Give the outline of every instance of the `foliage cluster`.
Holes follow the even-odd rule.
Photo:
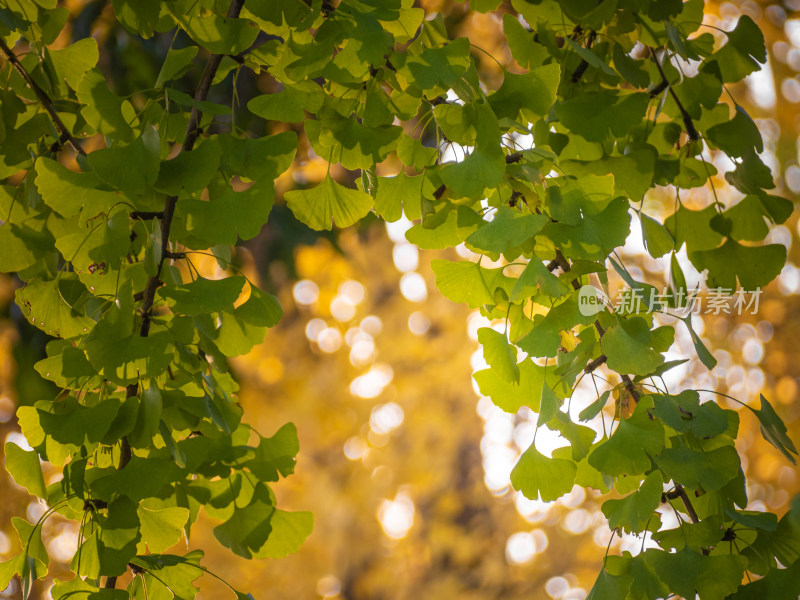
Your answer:
[[[54,338],[36,370],[63,390],[55,399],[24,403],[17,416],[32,451],[6,445],[6,465],[15,480],[56,512],[82,523],[73,580],[55,585],[52,596],[193,598],[193,580],[206,571],[198,551],[181,556],[166,553],[194,523],[201,508],[219,522],[214,535],[243,558],[279,557],[296,549],[311,529],[311,515],[279,510],[269,484],[291,474],[299,443],[291,423],[265,438],[243,422],[227,358],[247,353],[282,316],[278,301],[235,270],[234,245],[259,233],[274,203],[274,182],[303,151],[360,174],[356,188],[328,173],[320,183],[283,194],[296,219],[317,230],[352,226],[373,211],[387,221],[414,220],[406,238],[421,248],[468,247],[481,260],[433,263],[441,293],[505,325],[478,332],[489,369],[475,375],[481,391],[507,412],[527,406],[570,443],[547,457],[531,445],[512,473],[512,484],[530,498],[557,499],[576,484],[622,495],[602,505],[612,529],[649,534],[659,546],[636,555],[608,556],[590,598],[781,598],[799,591],[800,509],[784,516],[748,511],[744,478],[735,444],[739,416],[689,389],[670,394],[657,380],[677,363],[665,360],[677,326],[690,328],[699,358],[711,369],[715,361],[693,330],[689,315],[661,325],[651,309],[679,311],[689,291],[677,255],[683,249],[713,287],[754,289],[773,280],[787,260],[784,245],[763,243],[771,224],[785,222],[792,203],[769,192],[774,188],[758,127],[726,91],[766,61],[763,36],[749,16],[719,37],[703,28],[704,1],[606,0],[515,0],[498,10],[499,0],[472,0],[470,11],[501,11],[503,30],[517,65],[504,68],[500,87],[481,80],[475,57],[483,51],[465,38],[451,39],[446,20],[404,0],[233,0],[228,7],[215,0],[113,0],[114,17],[138,41],[170,39],[157,79],[119,96],[107,83],[96,41],[89,36],[58,44],[70,12],[54,0],[12,0],[0,9],[0,49],[5,57],[0,146],[1,269],[22,279],[16,301],[30,323]],[[581,288],[592,278],[605,285],[609,269],[648,298],[653,285],[633,279],[615,255],[631,234],[631,214],[641,221],[647,250],[654,257],[671,256],[670,293],[658,304],[588,316],[580,309]],[[590,422],[616,397],[615,424],[600,441],[566,411],[576,383],[603,364],[619,376],[579,418]],[[24,551],[0,567],[0,589],[19,574],[27,591],[48,569],[39,523],[14,519]],[[233,86],[230,105],[212,101],[213,88],[248,74],[265,74],[281,89],[244,99],[259,127],[238,126],[244,103]],[[736,166],[726,175],[732,198],[696,210],[682,201],[681,191],[714,184],[710,153],[724,153]],[[770,403],[762,395],[760,408],[748,407],[769,441],[792,462],[797,452]],[[654,187],[675,192],[674,211],[666,219],[644,213],[644,196]],[[193,254],[213,254],[225,276],[210,280],[192,269]],[[684,516],[676,529],[661,529],[658,509],[665,504]],[[39,458],[63,468],[62,481],[45,486]],[[182,88],[196,65],[202,66],[191,94]],[[115,589],[118,575],[134,573],[126,591]],[[742,586],[746,572],[764,578]]]

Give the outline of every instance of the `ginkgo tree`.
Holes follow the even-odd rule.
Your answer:
[[[678,255],[682,251],[713,288],[752,290],[769,284],[787,262],[785,246],[764,242],[771,226],[789,218],[793,203],[770,192],[775,186],[758,128],[729,88],[766,63],[765,39],[747,15],[726,33],[705,27],[703,0],[472,0],[466,10],[496,14],[514,60],[502,67],[502,82],[481,80],[478,40],[454,37],[448,19],[409,0],[113,0],[110,13],[131,39],[164,43],[159,74],[123,96],[109,84],[109,67],[94,37],[78,37],[68,9],[54,0],[7,0],[0,9],[0,51],[4,57],[0,139],[0,270],[18,275],[17,303],[29,322],[53,338],[36,370],[63,390],[54,398],[24,399],[16,416],[32,451],[6,444],[6,467],[15,480],[49,507],[36,523],[14,518],[22,552],[0,566],[0,590],[19,575],[25,597],[49,569],[41,524],[56,513],[81,523],[72,580],[55,582],[52,598],[194,598],[193,580],[208,572],[199,550],[182,555],[166,553],[190,530],[201,509],[217,522],[216,540],[244,558],[279,557],[296,550],[312,529],[311,514],[278,509],[270,484],[292,473],[299,446],[293,424],[278,424],[269,438],[249,427],[236,400],[237,385],[226,361],[253,348],[282,317],[278,302],[235,268],[236,243],[258,235],[275,201],[275,181],[297,160],[317,155],[331,165],[322,181],[286,192],[282,199],[299,221],[316,230],[352,226],[373,211],[387,221],[414,220],[406,238],[423,249],[464,246],[481,259],[432,263],[441,293],[504,325],[477,333],[489,368],[475,374],[480,391],[509,413],[526,405],[567,444],[546,456],[531,444],[511,474],[512,485],[528,497],[555,500],[578,484],[610,495],[602,507],[612,530],[649,536],[647,551],[606,557],[590,598],[789,598],[800,593],[800,508],[783,515],[747,510],[746,484],[735,444],[740,416],[691,389],[666,390],[658,378],[677,363],[664,360],[678,327],[688,327],[699,359],[710,369],[716,363],[685,315],[663,324],[654,310],[681,312],[690,294]],[[633,214],[641,224],[648,253],[670,259],[669,293],[637,306],[588,312],[581,303],[587,282],[607,283],[611,272],[650,299],[655,283],[635,280],[616,255],[630,237]],[[568,402],[581,379],[601,367],[617,376],[578,417],[584,423],[613,412],[614,423],[602,438],[569,415]],[[797,452],[776,412],[762,395],[759,407],[746,406],[769,441],[793,463]],[[263,78],[272,92],[242,97],[234,83],[225,99],[216,94],[230,74]],[[192,255],[212,255],[225,275],[215,280],[194,269]],[[675,198],[669,217],[644,212],[647,194]],[[714,190],[715,156],[731,160],[725,195]],[[685,202],[693,188],[711,187],[714,201],[700,210]],[[59,481],[46,486],[41,460],[63,471]],[[663,527],[659,516],[666,508],[678,516],[676,528]],[[119,590],[117,578],[128,572],[130,584]]]

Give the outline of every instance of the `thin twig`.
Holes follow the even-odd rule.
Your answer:
[[[7,58],[10,63],[17,71],[37,97],[39,101],[50,116],[54,124],[60,135],[59,143],[69,143],[77,153],[85,156],[87,154],[80,145],[78,141],[71,133],[59,116],[53,104],[52,100],[42,88],[35,82],[16,56],[11,48],[0,37],[0,48]]]
[[[653,48],[649,47],[651,57],[661,75],[662,81],[667,87],[681,114],[687,134],[692,141],[698,140],[700,136],[693,123],[691,117],[677,96],[672,86],[669,82]]]

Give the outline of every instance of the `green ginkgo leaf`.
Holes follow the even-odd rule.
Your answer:
[[[545,502],[552,501],[557,499],[570,491],[574,485],[577,468],[573,461],[564,459],[549,458],[540,453],[532,443],[531,445],[522,455],[511,473],[511,482],[515,490],[521,491],[528,498],[533,500],[540,499]]]
[[[307,537],[312,533],[314,521],[313,514],[307,511],[290,512],[276,509],[272,515],[270,522],[271,532],[267,541],[257,552],[253,554],[253,558],[282,558],[298,551]]]
[[[602,351],[607,357],[607,362],[610,368],[620,373],[644,376],[650,374],[664,362],[663,356],[653,348],[655,337],[644,319],[640,317],[630,317],[625,319],[619,319],[618,324],[609,328],[602,337],[601,344]],[[668,332],[672,330],[663,330]]]
[[[519,367],[517,365],[517,354],[515,346],[509,343],[505,334],[498,332],[491,328],[484,327],[478,330],[478,339],[483,347],[484,358],[497,375],[506,381],[513,383],[519,383],[520,377]]]
[[[518,120],[521,112],[532,117],[546,115],[555,101],[561,71],[559,64],[554,63],[535,68],[524,74],[515,74],[504,70],[503,82],[499,89],[487,98],[498,119],[507,118],[513,120]]]
[[[250,502],[242,508],[235,507],[232,516],[225,522],[214,528],[214,534],[220,543],[229,548],[235,553],[245,558],[251,558],[264,546],[271,531],[271,519],[275,509],[273,505],[267,487],[260,483],[256,485]]]
[[[781,244],[769,244],[761,246],[744,246],[729,237],[721,247],[710,250],[701,250],[689,253],[689,258],[699,271],[708,270],[708,286],[732,291],[736,290],[737,280],[744,291],[751,293],[766,285],[778,276],[785,263],[786,257],[786,247]]]
[[[175,15],[181,25],[192,39],[215,54],[230,55],[236,55],[248,49],[253,44],[260,30],[250,21],[246,19],[221,17],[215,14],[208,14],[204,16]]]
[[[65,92],[64,83],[68,84],[73,90],[77,89],[81,79],[88,70],[96,66],[99,56],[97,41],[90,37],[79,40],[64,49],[47,49],[46,52],[50,59],[57,78],[57,84],[64,94]]]
[[[365,216],[373,206],[373,201],[372,197],[361,191],[345,187],[334,180],[329,174],[319,185],[311,189],[291,191],[285,194],[286,203],[297,219],[316,230],[332,229],[335,224],[338,228],[352,225]]]
[[[76,90],[78,99],[85,107],[80,111],[87,123],[102,134],[125,141],[133,141],[134,136],[131,125],[134,115],[133,107],[126,101],[114,94],[102,74],[97,69],[92,69],[84,74]]]
[[[181,507],[171,507],[160,509],[149,509],[143,501],[137,508],[137,513],[140,524],[141,539],[147,546],[149,551],[155,554],[163,553],[179,541],[183,534],[183,528],[189,517],[189,509]]]
[[[16,444],[12,442],[7,442],[4,447],[5,455],[5,467],[9,474],[13,477],[15,482],[26,489],[33,495],[41,497],[46,497],[46,490],[41,466],[37,452],[25,450],[21,448]]]
[[[646,472],[651,466],[651,459],[662,451],[665,441],[665,434],[663,426],[658,420],[651,419],[648,412],[653,408],[652,398],[644,397],[639,400],[632,415],[626,419],[621,419],[617,428],[611,437],[599,445],[589,456],[589,463],[601,472],[613,476],[626,475],[636,475]]]
[[[23,287],[19,288],[16,293],[17,301],[28,321],[46,333],[53,336],[67,339],[88,333],[95,326],[95,321],[85,316],[76,306],[77,297],[81,294],[82,287],[75,278],[62,276],[62,278],[50,281],[36,279],[29,282]]]
[[[712,450],[703,452],[684,447],[666,449],[654,459],[667,477],[691,489],[700,490],[715,491],[720,489],[739,474],[740,462],[738,454],[733,446],[724,446]]]
[[[796,465],[796,460],[793,454],[797,456],[798,452],[794,444],[787,434],[787,427],[774,410],[772,406],[766,398],[761,393],[760,398],[762,407],[758,410],[748,407],[756,416],[760,422],[762,434],[767,441],[784,454],[791,463]]]
[[[102,213],[106,213],[116,204],[120,203],[120,196],[113,191],[107,188],[95,173],[76,173],[69,170],[56,161],[45,157],[39,157],[36,162],[36,183],[38,190],[45,202],[56,212],[66,218],[74,216],[82,211],[81,220],[83,222]]]
[[[649,549],[645,555],[645,559],[651,566],[653,570],[669,587],[672,592],[688,598],[699,594],[703,600],[724,600],[739,587],[748,559],[737,554],[705,556],[689,549],[685,549],[676,553],[669,553],[659,550]]]
[[[660,503],[663,489],[663,479],[660,471],[654,471],[646,477],[639,490],[622,499],[610,499],[603,503],[602,512],[609,520],[609,527],[613,529],[619,528],[630,533],[638,533],[644,530],[650,522],[655,510]]]
[[[621,598],[627,598],[632,582],[632,577],[628,572],[630,568],[629,561],[617,556],[607,556],[604,561],[604,565],[587,597],[587,600],[615,600]]]
[[[443,294],[454,302],[465,302],[470,308],[476,308],[482,305],[494,303],[494,292],[498,287],[505,288],[512,284],[514,280],[503,275],[503,269],[486,269],[473,262],[468,261],[452,262],[439,259],[435,259],[430,263],[436,277],[436,285]]]
[[[539,413],[545,377],[544,368],[536,364],[530,359],[525,359],[517,365],[519,372],[519,382],[515,383],[503,378],[492,368],[486,369],[476,372],[473,376],[482,394],[491,398],[495,405],[508,413],[515,414],[524,405]]]
[[[467,243],[481,250],[496,253],[502,253],[511,248],[517,247],[532,239],[549,220],[543,215],[516,215],[513,209],[506,207],[501,207],[496,213],[493,220],[479,228],[466,239]]]
[[[173,312],[192,316],[202,314],[208,314],[230,308],[241,294],[246,280],[240,276],[233,276],[215,280],[199,277],[193,281],[179,285],[168,286],[160,289],[157,294],[166,299]]]

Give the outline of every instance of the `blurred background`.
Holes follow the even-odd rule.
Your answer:
[[[468,600],[535,598],[582,600],[592,585],[611,537],[596,494],[579,488],[553,504],[527,500],[510,488],[509,471],[533,438],[535,416],[525,409],[511,416],[480,396],[470,375],[484,366],[475,331],[487,323],[480,315],[448,301],[434,288],[430,258],[470,256],[466,250],[421,253],[404,239],[409,222],[386,224],[371,218],[346,231],[321,236],[299,224],[279,200],[262,235],[237,249],[236,265],[280,297],[286,316],[259,347],[235,362],[246,419],[267,436],[288,420],[297,424],[301,447],[295,474],[275,487],[281,507],[288,510],[312,510],[315,530],[297,554],[281,560],[250,562],[232,555],[215,541],[208,518],[194,527],[188,547],[205,549],[207,567],[259,599],[333,598],[358,599],[457,598]],[[751,404],[764,392],[784,419],[794,440],[800,442],[800,267],[800,235],[796,216],[772,232],[769,240],[789,247],[789,264],[761,296],[757,314],[696,316],[695,326],[719,362],[711,374],[695,359],[671,372],[670,386],[716,389]],[[740,14],[750,15],[765,32],[769,54],[768,67],[730,91],[756,120],[765,142],[764,159],[778,179],[779,192],[794,200],[800,192],[800,1],[748,2],[707,3],[707,25],[731,30]],[[139,41],[114,24],[111,1],[66,0],[73,17],[56,44],[62,46],[91,34],[101,45],[101,68],[120,96],[153,84],[172,34]],[[17,279],[0,275],[0,440],[25,444],[14,419],[16,407],[57,393],[32,367],[44,355],[45,335],[27,324],[12,302]],[[738,448],[742,454],[751,509],[766,508],[782,514],[800,489],[798,471],[760,437],[756,419],[742,412]],[[430,13],[443,12],[451,37],[466,36],[508,68],[515,69],[500,26],[507,2],[494,14],[469,13],[469,3],[429,0],[415,2]],[[45,510],[0,471],[0,562],[19,551],[10,518],[19,514],[35,521]],[[243,109],[249,97],[274,90],[274,81],[223,64],[229,73],[208,99],[226,103],[235,86],[242,106],[236,113],[236,126],[262,134],[266,125]],[[44,528],[53,577],[65,576],[76,544],[77,524],[52,518]],[[277,183],[278,193],[322,180],[328,165],[301,143],[296,163]],[[656,284],[664,281],[669,263],[646,258],[636,225],[622,257],[629,269]],[[495,61],[477,50],[474,55],[489,89],[496,89],[502,76]],[[674,196],[649,195],[645,211],[654,216],[669,215]],[[628,536],[612,539],[612,551],[640,551],[642,539]],[[669,358],[694,356],[691,340],[681,332]],[[209,578],[201,580],[201,598],[224,597],[225,589]],[[593,388],[578,388],[574,413],[593,399]],[[711,189],[700,188],[688,200],[689,205],[707,206]],[[726,194],[725,165],[715,163],[721,172],[714,180],[718,194]],[[197,66],[177,86],[190,92],[200,72]],[[543,430],[536,444],[564,445]],[[194,261],[199,270],[213,274],[217,263]],[[0,597],[22,597],[14,582]],[[339,181],[354,181],[357,173],[337,171]],[[394,174],[399,166],[386,163],[378,174]],[[690,285],[699,278],[686,267]],[[47,585],[35,591],[47,599]]]

